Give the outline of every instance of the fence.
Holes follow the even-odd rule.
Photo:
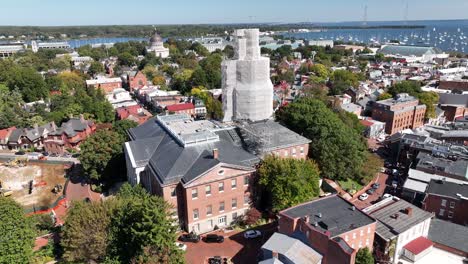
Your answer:
[[[67,179],[64,185],[63,192],[63,194],[55,200],[55,202],[48,206],[34,206],[27,208],[24,209],[24,211],[27,215],[38,214],[48,213],[52,211],[53,210],[55,210],[64,203],[66,202],[66,189],[68,185],[69,181],[69,179]]]

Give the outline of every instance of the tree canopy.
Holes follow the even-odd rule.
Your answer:
[[[98,131],[86,139],[81,145],[81,154],[79,158],[87,177],[88,177],[92,180],[101,180],[111,176],[112,168],[112,160],[117,158],[122,152],[122,145],[124,141],[122,137],[119,133],[109,130],[98,130]]]
[[[9,198],[0,197],[0,238],[1,236],[0,245],[0,263],[4,264],[17,263],[29,263],[30,257],[31,259],[35,235],[32,223],[24,214],[23,208],[13,200]]]
[[[360,136],[353,128],[346,126],[334,112],[326,107],[324,103],[318,100],[311,98],[301,98],[286,106],[277,113],[277,119],[289,128],[311,140],[309,154],[309,156],[317,162],[320,168],[322,176],[333,179],[341,179],[350,177],[359,179],[361,171],[360,170],[366,159],[367,146]]]
[[[374,259],[371,252],[370,251],[367,247],[366,247],[359,249],[359,250],[356,255],[356,258],[355,263],[358,264],[374,264]]]
[[[172,207],[160,197],[150,195],[140,186],[132,187],[128,184],[124,184],[116,196],[102,202],[78,202],[73,204],[64,225],[61,243],[64,249],[63,259],[72,262],[87,262],[92,261],[108,263],[164,263],[175,264],[184,263],[182,252],[175,246],[177,226],[173,222],[170,214]]]
[[[284,209],[310,200],[318,196],[319,192],[319,175],[320,173],[317,164],[311,160],[301,160],[290,158],[283,159],[275,156],[268,156],[263,161],[258,169],[259,177],[259,183],[267,192],[270,199],[264,199],[267,200],[271,200],[271,206],[274,211],[279,211]]]

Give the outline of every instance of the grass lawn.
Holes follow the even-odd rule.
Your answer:
[[[339,184],[345,191],[350,192],[351,190],[358,191],[356,190],[361,190],[363,186],[358,182],[350,178],[346,179],[348,180],[344,180],[338,181]],[[354,194],[354,193],[355,192],[351,193]]]

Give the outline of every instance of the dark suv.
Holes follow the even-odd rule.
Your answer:
[[[193,233],[188,233],[190,234],[184,234],[179,237],[179,241],[184,242],[189,242],[198,243],[200,240],[200,236]]]
[[[217,235],[213,234],[208,234],[210,235],[206,235],[203,240],[205,241],[203,242],[210,243],[220,243],[224,242],[224,237],[222,236]]]

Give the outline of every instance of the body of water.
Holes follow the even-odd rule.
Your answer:
[[[370,44],[386,43],[392,40],[398,40],[401,44],[423,46],[432,46],[437,47],[445,51],[456,51],[468,53],[468,20],[455,20],[453,21],[424,21],[408,22],[408,24],[413,25],[423,26],[423,28],[367,28],[345,29],[329,29],[318,32],[296,33],[285,33],[284,35],[288,37],[294,37],[298,39],[318,40],[322,39],[348,42],[349,41]],[[402,22],[370,22],[367,26],[390,25],[406,25]],[[323,24],[323,26],[358,26],[357,22],[343,23]]]

